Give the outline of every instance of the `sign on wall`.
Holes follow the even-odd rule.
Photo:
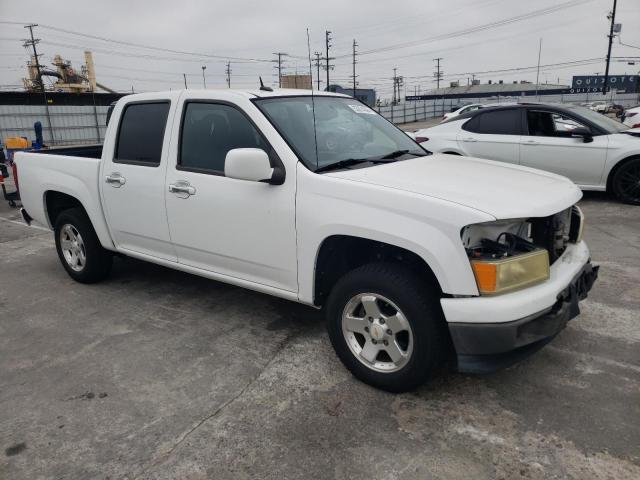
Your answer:
[[[570,93],[579,93],[602,92],[604,87],[605,77],[602,75],[590,75],[586,76],[574,76]],[[636,75],[613,75],[609,77],[608,86],[609,90],[615,90],[619,93],[634,93],[638,91],[639,80],[640,76]]]

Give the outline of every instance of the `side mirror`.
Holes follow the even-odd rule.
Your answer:
[[[249,181],[262,182],[277,185],[284,183],[284,171],[279,167],[275,168],[271,166],[269,156],[264,150],[255,148],[239,148],[230,150],[227,154],[225,159],[224,172],[226,177]]]
[[[580,137],[582,138],[584,143],[589,143],[593,141],[593,137],[591,132],[589,129],[582,127],[577,127],[572,130],[571,131],[571,137],[575,138]]]

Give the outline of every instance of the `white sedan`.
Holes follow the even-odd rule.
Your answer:
[[[636,107],[625,110],[623,117],[623,123],[630,128],[640,128],[640,106],[636,106]]]
[[[622,123],[583,107],[568,105],[523,103],[477,110],[459,116],[433,127],[415,132],[415,137],[428,151],[484,158],[536,168],[566,176],[584,190],[611,191],[624,202],[640,205],[640,128],[632,129]]]

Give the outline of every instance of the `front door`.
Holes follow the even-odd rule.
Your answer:
[[[275,152],[241,108],[231,103],[195,99],[186,101],[179,117],[183,119],[174,132],[181,138],[170,155],[166,182],[167,198],[167,213],[171,235],[180,263],[231,277],[288,291],[297,291],[296,235],[295,230],[295,173],[288,171],[284,184],[278,185],[227,178],[224,174],[224,165],[227,151],[237,148],[262,148],[274,161]]]
[[[593,136],[591,142],[584,142],[582,137],[571,137],[571,130],[579,127],[587,128],[578,121],[563,114],[539,109],[528,109],[527,114],[527,127],[528,135],[522,137],[521,148],[521,164],[527,166],[556,173],[568,177],[577,184],[587,186],[600,184],[606,160],[608,144],[608,137],[604,135]]]
[[[105,144],[105,157],[100,180],[100,185],[105,213],[113,240],[119,249],[172,261],[177,261],[173,246],[170,239],[165,207],[165,190],[166,158],[169,142],[165,137],[165,129],[168,135],[170,129],[166,127],[171,108],[171,101],[134,102],[125,105],[120,117],[115,144]]]

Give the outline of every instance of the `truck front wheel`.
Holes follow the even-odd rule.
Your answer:
[[[63,211],[56,220],[54,230],[56,247],[59,258],[63,266],[71,278],[82,283],[95,283],[107,277],[110,272],[112,264],[112,254],[102,247],[89,218],[81,208],[74,208]]]
[[[329,336],[338,356],[347,368],[359,379],[375,387],[394,392],[401,392],[414,389],[425,382],[444,357],[449,343],[443,316],[435,289],[406,267],[389,263],[375,263],[362,266],[348,273],[337,282],[330,295],[326,307]]]

